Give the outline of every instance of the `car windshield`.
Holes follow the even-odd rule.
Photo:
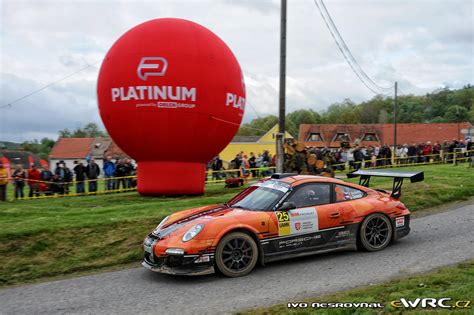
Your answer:
[[[258,211],[270,210],[272,206],[280,200],[289,189],[289,186],[277,184],[276,187],[274,181],[270,181],[268,182],[258,183],[248,188],[236,196],[227,203],[228,206],[236,208],[240,208]]]

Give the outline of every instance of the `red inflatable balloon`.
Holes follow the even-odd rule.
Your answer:
[[[148,21],[135,27],[124,34],[112,47],[107,54],[101,67],[98,82],[98,100],[100,113],[106,129],[118,146],[138,162],[138,191],[144,195],[200,194],[204,192],[205,165],[229,143],[237,131],[243,116],[245,104],[245,87],[242,73],[236,58],[226,44],[211,31],[193,22],[181,19],[166,18]]]

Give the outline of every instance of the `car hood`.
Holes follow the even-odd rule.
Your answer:
[[[228,216],[234,214],[234,210],[242,210],[238,209],[232,208],[222,204],[213,205],[195,208],[177,212],[171,215],[166,223],[163,227],[165,228],[171,225],[176,224],[183,224],[188,222],[193,221],[199,218],[206,217],[210,219],[214,217]]]
[[[187,230],[192,226],[199,223],[204,223],[215,220],[233,216],[246,215],[247,211],[239,208],[234,208],[223,205],[212,205],[210,206],[200,207],[182,211],[172,214],[164,225],[158,230],[154,230],[152,233],[160,238],[165,238]]]

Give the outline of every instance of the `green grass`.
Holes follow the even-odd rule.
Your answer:
[[[156,226],[166,215],[179,210],[206,205],[225,202],[235,195],[241,189],[226,189],[221,184],[207,186],[205,196],[157,197],[141,197],[135,192],[94,196],[23,200],[0,203],[0,286],[26,282],[48,277],[104,268],[139,261],[142,255],[141,243],[146,234]],[[464,166],[435,165],[404,169],[425,170],[425,182],[404,185],[402,201],[414,212],[451,201],[464,200],[474,195],[474,169],[469,169]],[[375,187],[391,189],[391,181],[387,179],[373,179],[371,184]]]
[[[456,309],[458,310],[436,309],[424,310],[420,307],[413,309],[395,308],[390,305],[392,301],[399,301],[401,297],[412,301],[418,298],[450,298],[454,301],[469,301],[473,302],[474,282],[474,259],[455,266],[443,268],[437,271],[408,278],[400,279],[377,285],[354,289],[333,294],[298,300],[296,302],[306,302],[311,307],[311,303],[320,302],[318,303],[338,302],[379,302],[386,306],[382,309],[343,309],[314,309],[310,307],[301,309],[289,309],[286,304],[277,305],[269,307],[250,310],[238,313],[242,315],[299,314],[335,314],[339,315],[352,314],[409,314],[432,313],[445,314],[455,312],[461,314],[472,314],[474,306],[469,309]]]

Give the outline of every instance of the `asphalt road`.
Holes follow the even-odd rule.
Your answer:
[[[394,277],[404,276],[459,262],[474,257],[474,204],[460,207],[451,211],[435,214],[412,220],[412,231],[409,236],[397,242],[381,252],[372,253],[354,252],[347,252],[319,255],[271,263],[264,267],[260,267],[246,277],[233,279],[225,278],[214,275],[197,277],[179,277],[157,274],[141,268],[137,268],[45,283],[5,289],[0,291],[0,314],[61,314],[65,313],[92,314],[211,314],[231,313],[237,310],[299,300],[303,297],[313,296],[368,284],[382,282]]]

